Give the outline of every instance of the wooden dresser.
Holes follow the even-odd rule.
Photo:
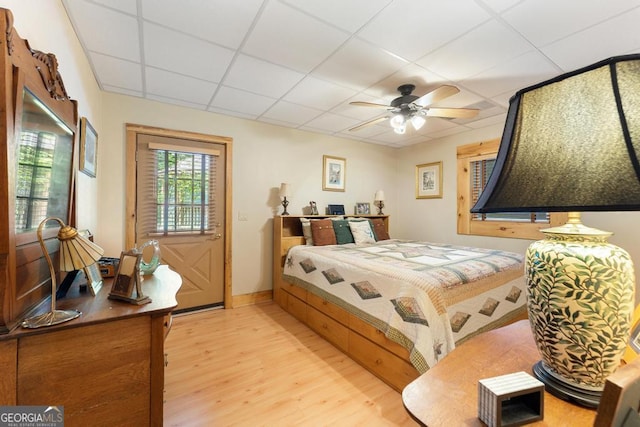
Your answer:
[[[132,425],[162,426],[163,421],[164,355],[164,340],[169,327],[171,311],[177,306],[176,294],[181,285],[181,277],[162,264],[153,275],[143,278],[143,293],[151,297],[152,303],[140,306],[107,299],[111,286],[108,280],[97,295],[79,294],[75,285],[66,297],[58,301],[57,309],[78,309],[83,313],[80,318],[55,326],[37,329],[17,329],[0,337],[0,405],[41,405],[64,406],[65,426]]]

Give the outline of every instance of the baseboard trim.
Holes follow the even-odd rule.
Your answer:
[[[252,305],[260,303],[267,302],[273,300],[273,292],[274,291],[270,290],[253,293],[233,296],[233,308],[238,307],[246,305]]]

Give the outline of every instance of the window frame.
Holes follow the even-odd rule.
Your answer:
[[[457,146],[457,234],[470,235],[538,240],[543,238],[542,229],[559,226],[567,222],[567,213],[550,213],[549,222],[545,222],[484,220],[474,219],[470,211],[472,198],[470,177],[471,169],[471,162],[495,158],[497,155],[500,143],[500,138]]]

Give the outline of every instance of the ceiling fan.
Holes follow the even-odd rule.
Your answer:
[[[388,105],[358,101],[350,102],[350,105],[388,109],[388,114],[366,122],[349,129],[349,131],[356,131],[368,126],[390,119],[390,123],[396,133],[401,134],[405,134],[407,124],[409,121],[416,130],[420,129],[426,121],[426,117],[461,118],[470,118],[474,117],[478,114],[479,110],[475,109],[459,108],[451,108],[429,107],[429,105],[456,94],[460,91],[457,87],[449,85],[443,85],[422,96],[411,95],[416,86],[412,84],[404,84],[396,88],[402,96],[396,98]]]

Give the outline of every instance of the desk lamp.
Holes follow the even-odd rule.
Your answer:
[[[470,212],[477,213],[518,212],[569,212],[567,225],[542,230],[546,238],[533,244],[526,250],[525,271],[529,320],[542,360],[534,365],[534,373],[553,395],[590,407],[597,407],[606,378],[617,369],[629,338],[631,318],[634,304],[635,278],[632,262],[627,252],[606,242],[611,233],[583,226],[580,220],[580,211],[621,211],[640,210],[640,54],[611,58],[519,91],[511,99],[495,167],[485,189]]]
[[[87,239],[79,235],[75,228],[65,225],[61,219],[54,217],[48,217],[41,222],[37,230],[37,236],[49,268],[52,292],[51,299],[51,311],[46,313],[28,318],[22,322],[22,326],[26,328],[36,328],[55,325],[74,319],[80,316],[81,312],[74,310],[56,310],[56,272],[43,240],[42,231],[46,223],[50,220],[57,221],[61,227],[58,233],[57,237],[60,242],[59,256],[60,260],[60,270],[69,272],[81,269],[93,264],[98,261],[103,253],[103,249]]]

